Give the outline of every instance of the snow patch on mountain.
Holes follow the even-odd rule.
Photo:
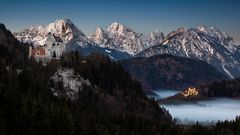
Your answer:
[[[185,37],[182,42],[182,46],[185,53],[187,57],[189,57],[186,46],[185,47],[186,39]]]
[[[223,70],[227,73],[229,77],[233,79],[234,78],[235,78],[225,67],[225,65],[222,65]]]

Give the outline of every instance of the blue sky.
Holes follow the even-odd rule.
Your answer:
[[[145,33],[150,32],[156,29],[160,29],[165,33],[172,31],[179,27],[184,27],[189,28],[199,26],[197,25],[215,26],[232,35],[240,35],[240,0],[1,0],[0,9],[0,22],[4,23],[11,31],[18,31],[26,27],[34,24],[38,25],[39,24],[45,25],[62,18],[67,17],[73,21],[81,30],[87,34],[94,32],[95,28],[98,26],[105,28],[113,22],[117,21],[135,30],[136,31]]]

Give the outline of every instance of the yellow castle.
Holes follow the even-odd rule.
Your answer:
[[[181,93],[184,97],[194,96],[198,95],[198,91],[197,88],[191,87],[188,88]]]

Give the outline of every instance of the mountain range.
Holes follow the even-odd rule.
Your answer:
[[[46,42],[46,36],[48,32],[60,34],[63,25],[66,29],[66,51],[73,50],[78,50],[85,54],[88,54],[92,52],[99,52],[109,56],[114,59],[119,60],[134,57],[148,57],[160,54],[167,54],[205,61],[210,64],[230,78],[232,78],[240,76],[240,69],[239,50],[240,46],[235,44],[232,37],[215,27],[200,26],[196,28],[184,29],[186,28],[180,28],[172,32],[165,36],[160,30],[157,30],[148,34],[144,34],[136,32],[132,29],[127,27],[120,23],[116,22],[113,23],[105,29],[97,27],[95,32],[91,35],[87,36],[76,26],[68,18],[56,20],[56,21],[46,26],[32,26],[14,34],[20,41],[32,43],[35,45],[44,45]]]
[[[61,59],[55,59],[45,65],[28,58],[28,49],[29,45],[18,41],[6,27],[0,23],[0,113],[0,135],[16,134],[33,135],[51,134],[64,135],[73,135],[84,134],[88,135],[97,134],[101,135],[120,134],[142,135],[149,134],[182,135],[186,134],[191,135],[201,134],[208,135],[217,135],[234,134],[238,135],[240,127],[239,125],[240,119],[237,115],[235,120],[219,122],[215,125],[207,126],[201,126],[198,122],[194,125],[178,125],[175,118],[174,120],[167,110],[163,108],[155,101],[146,97],[142,91],[140,83],[133,79],[130,74],[123,69],[121,65],[105,56],[97,54],[92,54],[86,57],[79,56],[79,53],[64,53]],[[239,79],[230,81],[217,83],[213,83],[212,85],[203,87],[207,96],[227,96],[239,96]],[[149,58],[135,58],[140,59],[151,59],[158,56],[154,56]],[[163,55],[169,57],[181,58],[175,56]],[[198,66],[193,61],[192,65]],[[222,89],[219,93],[219,87]],[[71,98],[72,94],[75,98]]]
[[[108,47],[122,52],[126,52],[133,56],[147,48],[160,43],[163,41],[164,37],[163,33],[160,31],[156,30],[155,32],[151,32],[150,34],[143,35],[142,33],[138,33],[131,29],[118,22],[113,22],[106,30],[102,30],[104,29],[98,27],[95,32],[90,37],[89,35],[90,40],[94,42],[100,46],[101,47]]]
[[[204,26],[200,26],[196,28],[187,29],[181,28],[168,34],[162,43],[158,45],[149,48],[136,55],[141,56],[147,57],[152,56],[158,54],[171,54],[176,56],[180,56],[189,58],[202,60],[212,65],[220,71],[224,73],[229,77],[233,78],[240,75],[239,62],[237,51],[239,46],[235,45],[232,37],[214,27],[209,28]]]

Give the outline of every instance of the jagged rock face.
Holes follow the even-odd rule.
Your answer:
[[[129,28],[126,27],[119,23],[112,23],[108,28],[109,36],[112,40],[113,38],[113,44],[120,50],[128,52],[131,54],[134,54],[142,50],[143,50],[143,44],[141,40],[140,39],[141,34],[135,32]]]
[[[78,27],[73,24],[70,20],[65,18],[65,19],[56,20],[55,22],[50,24],[46,26],[32,26],[23,30],[23,31],[16,33],[14,33],[15,37],[19,38],[17,39],[24,42],[32,43],[35,45],[42,45],[46,44],[47,36],[48,33],[50,32],[54,34],[59,35],[63,34],[62,32],[63,26],[65,29],[65,33],[66,35],[64,40],[65,40],[67,44],[76,44],[80,46],[84,46],[88,45],[92,43],[85,35],[82,31],[78,29]]]
[[[94,34],[89,37],[90,39],[101,47],[106,47],[117,50],[122,52],[126,52],[132,55],[133,55],[143,50],[144,49],[144,45],[141,39],[140,38],[142,35],[123,25],[117,22],[113,22],[107,29],[108,30],[104,30],[100,28],[97,28]]]
[[[102,29],[103,28],[97,27],[95,33],[94,34],[90,36],[90,40],[92,40],[93,41],[101,47],[105,47],[106,45],[110,43],[107,32]]]
[[[157,31],[151,32],[151,33],[146,35],[145,38],[144,40],[143,38],[143,40],[146,45],[145,47],[147,48],[150,47],[161,44],[164,39],[164,34],[159,30],[155,30]]]
[[[232,38],[228,35],[226,33],[222,33],[221,31],[214,27],[208,28],[204,26],[201,26],[194,29],[185,29],[181,28],[167,35],[162,44],[149,48],[141,52],[136,56],[144,56],[149,57],[158,54],[170,54],[174,55],[202,60],[212,65],[220,71],[221,71],[231,78],[238,76],[240,76],[240,72],[239,63],[237,59],[232,55],[237,51],[237,47],[234,43]]]
[[[92,34],[89,38],[99,46],[102,47],[106,47],[120,51],[129,53],[130,55],[134,55],[140,52],[145,49],[150,47],[161,43],[164,38],[164,37],[163,33],[158,30],[149,34],[145,35],[136,32],[120,23],[116,22],[114,22],[105,30],[102,29],[98,27],[93,35]]]
[[[61,68],[59,69],[58,69],[56,73],[50,78],[49,82],[49,86],[55,96],[60,96],[72,99],[73,101],[78,96],[78,92],[81,90],[82,90],[83,84],[90,86],[91,85],[89,80],[86,80],[82,78],[79,74],[74,74],[74,73],[73,69],[69,69]],[[62,84],[62,88],[59,88],[59,84]]]

